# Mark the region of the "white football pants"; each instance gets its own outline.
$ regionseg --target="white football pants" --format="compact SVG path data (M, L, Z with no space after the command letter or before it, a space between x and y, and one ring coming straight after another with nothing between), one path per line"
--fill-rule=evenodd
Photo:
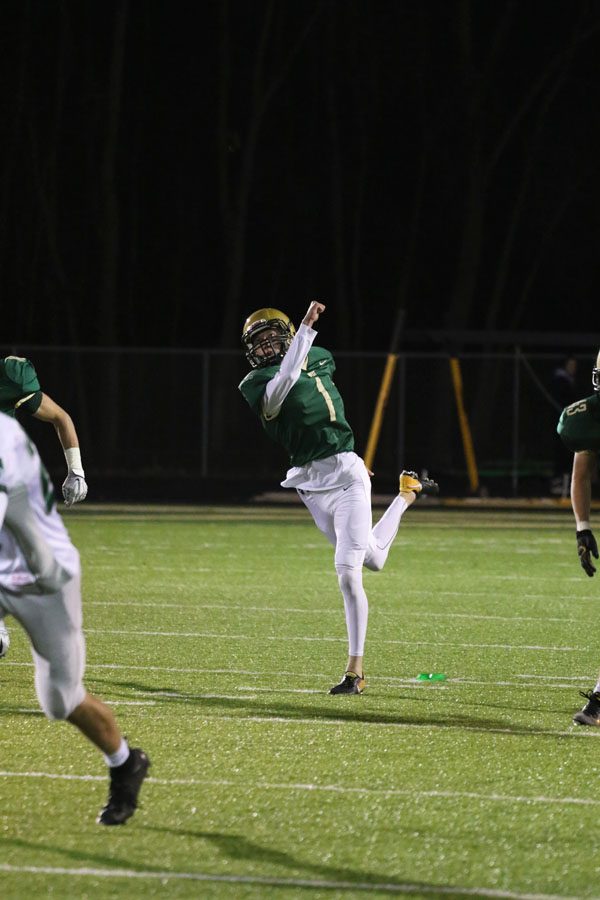
M376 525L372 528L371 493L371 482L364 464L358 471L356 479L346 486L320 492L298 491L300 497L310 512L317 526L325 535L335 549L335 566L344 602L350 656L363 656L368 618L368 602L362 579L362 566L378 572L384 567L403 514L409 506L400 495L395 498Z
M0 589L0 614L12 614L26 631L31 643L31 650L35 666L35 686L40 706L49 719L66 719L85 698L83 679L85 664L85 643L82 628L82 608L79 576L75 576L63 586L61 590L52 594L25 594L15 595Z

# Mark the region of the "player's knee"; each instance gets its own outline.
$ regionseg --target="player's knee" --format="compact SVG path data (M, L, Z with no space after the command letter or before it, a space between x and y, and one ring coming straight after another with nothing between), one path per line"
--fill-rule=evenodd
M49 684L43 689L38 692L39 701L42 709L47 718L51 720L66 720L76 708L83 700L85 695L85 690L82 684L74 686L65 686Z
M380 554L370 552L366 554L364 562L364 566L371 571L381 571L385 564L385 558Z
M46 717L51 720L65 720L71 712L67 699L61 691L53 690L49 690L40 696L40 704Z
M358 596L363 592L361 568L345 567L341 566L337 568L338 582L342 594L346 597L351 597Z

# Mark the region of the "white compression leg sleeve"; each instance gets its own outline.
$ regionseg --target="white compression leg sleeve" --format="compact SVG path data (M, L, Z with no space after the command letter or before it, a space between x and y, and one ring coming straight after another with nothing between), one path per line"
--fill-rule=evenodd
M387 559L389 551L398 531L401 519L409 505L399 494L390 505L381 518L373 528L369 538L368 548L365 556L364 565L371 570L378 571L382 569Z
M343 596L349 645L348 656L363 656L368 620L368 600L363 586L361 568L342 566L336 566L339 586Z

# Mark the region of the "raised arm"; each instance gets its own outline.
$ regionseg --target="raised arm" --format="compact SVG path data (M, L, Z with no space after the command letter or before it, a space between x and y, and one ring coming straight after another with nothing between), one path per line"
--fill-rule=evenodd
M302 322L305 325L309 327L313 327L319 317L326 309L325 305L317 301L312 301Z
M303 363L316 336L316 332L313 327L319 317L325 311L325 306L317 301L312 301L296 334L293 339L287 352L281 363L279 370L266 386L262 402L262 413L265 419L272 419L277 416L284 401L292 388L299 378Z

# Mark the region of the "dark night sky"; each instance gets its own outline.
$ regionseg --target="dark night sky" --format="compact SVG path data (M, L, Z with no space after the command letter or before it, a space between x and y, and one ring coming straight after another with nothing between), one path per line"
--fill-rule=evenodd
M1 5L0 92L5 129L0 186L0 277L5 343L236 347L244 315L260 305L277 305L297 318L312 297L329 303L329 346L386 350L394 309L404 305L410 327L595 331L600 207L600 4L593 2L343 0L224 0L220 2L31 0Z

